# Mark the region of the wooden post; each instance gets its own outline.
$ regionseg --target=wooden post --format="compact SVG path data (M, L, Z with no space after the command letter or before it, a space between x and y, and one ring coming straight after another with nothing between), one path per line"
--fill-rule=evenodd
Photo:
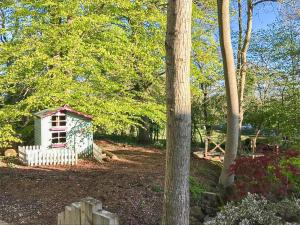
M72 221L72 217L71 214L72 208L70 206L66 206L65 208L64 221L64 225L70 225L68 224L72 225L71 224L73 225Z
M208 138L205 138L205 150L204 157L207 157L208 147Z
M58 225L64 225L64 212L62 212L58 214Z
M102 210L101 211L93 213L93 225L117 225L119 224L118 217L113 213L107 212L109 211Z
M279 154L279 145L275 145L275 150L276 154Z
M88 197L81 200L81 225L93 225L92 223L92 219L93 211L103 210L102 209L102 202L93 198L89 197Z
M70 206L66 206L64 211L58 214L57 223L59 225L119 225L119 220L117 215L109 212L105 210L102 210L102 202L90 197L88 197L83 199L79 202L72 203Z
M71 206L72 210L71 213L72 221L72 225L81 225L81 203L79 202L74 202L76 203L72 203Z

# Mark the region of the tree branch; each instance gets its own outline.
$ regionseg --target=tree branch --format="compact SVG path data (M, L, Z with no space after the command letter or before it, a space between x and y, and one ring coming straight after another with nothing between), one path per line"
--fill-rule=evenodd
M261 3L270 2L278 2L278 0L260 0L258 1L253 3L253 6L255 6Z

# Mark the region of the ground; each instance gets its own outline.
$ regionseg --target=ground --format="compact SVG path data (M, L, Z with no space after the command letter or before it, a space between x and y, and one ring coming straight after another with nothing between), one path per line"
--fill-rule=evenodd
M119 160L113 160L102 164L88 160L81 160L77 166L46 166L40 167L12 166L8 166L4 163L0 164L0 220L19 225L55 225L57 214L62 211L66 205L78 201L82 198L89 196L102 200L105 209L118 214L122 225L153 225L158 224L161 219L163 190L165 151L151 147L129 146L102 140L96 143L104 149L110 151L118 156ZM217 182L219 173L219 166L204 160L192 159L191 166L191 174L199 179L209 190L213 189Z

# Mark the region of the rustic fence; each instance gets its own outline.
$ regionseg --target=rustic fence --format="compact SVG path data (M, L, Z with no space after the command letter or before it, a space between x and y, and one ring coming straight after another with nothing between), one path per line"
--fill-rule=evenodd
M56 148L58 149L51 148L53 149L47 149L46 147L40 146L19 146L18 148L20 161L21 160L24 164L31 166L46 165L53 165L62 164L60 165L70 164L72 165L77 164L77 153L73 150L65 148L64 149Z
M58 214L58 225L119 225L119 220L117 215L109 212L102 209L102 202L91 197L83 198L80 202L73 203L69 206L66 206L64 211Z

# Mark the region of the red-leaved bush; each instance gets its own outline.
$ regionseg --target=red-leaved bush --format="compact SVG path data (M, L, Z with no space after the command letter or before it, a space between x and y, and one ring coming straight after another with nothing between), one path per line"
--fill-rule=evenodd
M300 184L296 182L291 177L300 177L300 169L294 165L288 162L290 158L300 157L300 152L296 151L288 150L290 151L285 151L278 154L274 153L259 157L253 159L252 157L244 157L238 158L235 162L235 164L231 166L231 171L235 176L236 182L234 194L231 196L232 200L238 200L244 197L248 193L255 193L260 194L268 198L274 198L279 199L293 194Z

